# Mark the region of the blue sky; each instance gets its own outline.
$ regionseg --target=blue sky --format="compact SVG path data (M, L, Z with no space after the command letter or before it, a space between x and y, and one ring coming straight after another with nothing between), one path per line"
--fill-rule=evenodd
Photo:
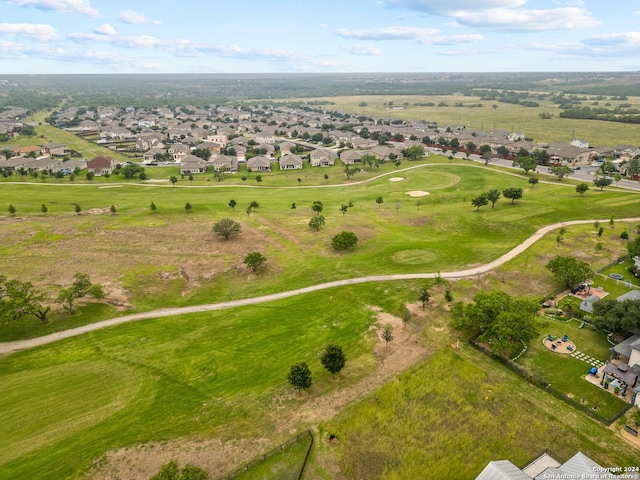
M71 73L253 73L316 72L442 72L531 71L640 71L640 0L326 0L322 1L264 0L0 0L0 74Z

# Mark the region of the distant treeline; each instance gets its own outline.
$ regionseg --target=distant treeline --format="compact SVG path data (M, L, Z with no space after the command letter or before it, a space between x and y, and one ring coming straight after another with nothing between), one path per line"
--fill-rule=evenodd
M272 100L362 95L444 95L461 94L469 96L483 93L489 100L533 106L537 103L535 95L564 94L586 94L615 96L640 95L640 74L634 72L594 73L582 72L544 73L383 73L299 74L177 74L85 75L0 75L0 106L16 105L33 110L59 108L62 103L67 107L93 107L111 105L122 108L132 106L143 108L220 105L255 99ZM534 95L528 92L543 92Z
M640 110L634 108L624 109L618 108L614 109L581 107L579 108L572 108L564 110L558 116L562 118L598 120L623 123L640 124Z

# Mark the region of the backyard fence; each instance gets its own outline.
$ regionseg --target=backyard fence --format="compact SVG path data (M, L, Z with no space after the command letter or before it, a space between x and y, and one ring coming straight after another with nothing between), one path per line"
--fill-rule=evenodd
M299 472L297 479L301 479L309 457L314 440L311 430L306 430L276 447L261 455L231 472L217 478L217 480L231 480L235 478L273 456L283 451L288 447L292 445L308 438L309 440L309 446Z
M478 334L468 340L469 344L476 349L492 358L519 375L533 385L549 393L570 406L579 410L596 420L608 426L612 424L634 406L630 403L610 419L606 418L593 409L581 404L581 403L552 387L542 376L532 372L508 359L502 357L495 354L489 349L483 345L477 343L476 341Z

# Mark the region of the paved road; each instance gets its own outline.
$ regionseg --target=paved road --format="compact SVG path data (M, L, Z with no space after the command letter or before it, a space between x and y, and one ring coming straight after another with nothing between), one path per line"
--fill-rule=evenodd
M561 222L542 227L522 243L492 262L476 267L464 270L448 272L439 272L369 276L340 280L273 294L224 302L184 307L168 308L118 317L55 333L31 339L11 342L0 343L0 355L5 355L18 351L48 344L63 339L73 337L112 326L147 319L201 312L220 310L231 308L258 304L337 287L375 282L415 279L432 279L438 276L453 280L473 277L492 270L512 259L524 251L549 232L564 226L593 223L597 220L604 224L611 219L592 219ZM616 219L622 222L635 222L640 221L640 217Z

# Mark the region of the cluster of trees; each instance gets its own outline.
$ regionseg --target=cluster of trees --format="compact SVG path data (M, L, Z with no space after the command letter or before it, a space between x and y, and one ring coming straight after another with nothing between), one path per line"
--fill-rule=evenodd
M206 480L209 478L209 474L204 470L189 464L187 464L180 469L176 460L172 460L161 467L158 473L152 476L150 480Z
M523 349L524 345L537 336L536 319L539 309L538 305L533 301L521 299L515 299L500 290L490 292L480 292L474 296L473 303L458 302L454 304L451 311L454 319L454 329L471 331L477 334L477 340L488 345L495 354L509 358L514 356Z
M325 349L320 359L322 364L331 374L335 374L341 371L344 367L346 363L346 357L341 346L333 344L329 344ZM300 392L301 390L310 388L312 384L312 374L307 362L300 362L291 366L287 378L289 383Z
M511 203L514 204L515 200L522 198L523 193L523 189L519 187L510 187L503 190L502 194L496 189L491 189L487 192L481 194L471 200L472 205L476 207L478 212L480 207L484 206L491 203L492 209L496 202L503 196L506 198L511 199Z
M8 279L0 274L0 323L4 324L21 320L28 316L34 316L44 324L48 323L48 317L51 307L45 304L47 295L33 286L30 282L24 282L14 279ZM55 301L60 304L72 315L76 310L76 300L88 296L100 299L104 298L104 293L101 286L91 282L88 275L83 273L76 273L72 284L67 288L61 289Z

